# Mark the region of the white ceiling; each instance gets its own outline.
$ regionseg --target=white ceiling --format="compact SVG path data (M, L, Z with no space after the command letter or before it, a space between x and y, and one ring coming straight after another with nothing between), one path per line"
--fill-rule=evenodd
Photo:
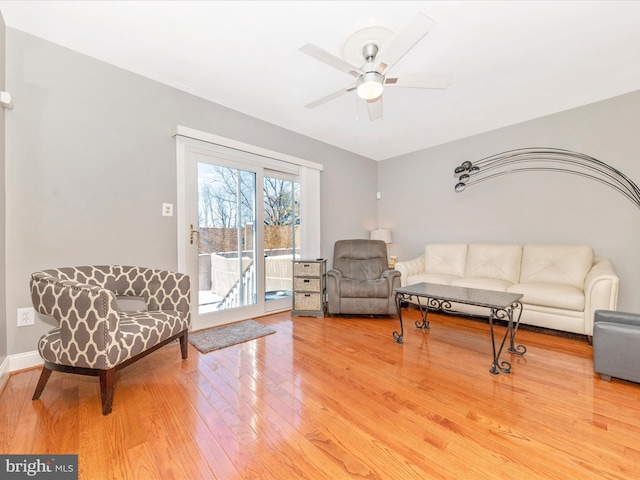
M254 1L138 1L43 1L0 1L0 9L7 25L255 117L378 161L640 89L640 1L574 1L367 1ZM384 96L384 119L370 123L364 103L352 92L310 111L304 105L349 85L354 79L298 51L301 46L310 42L340 57L341 42L355 30L376 20L399 33L421 11L437 24L390 72L448 74L454 78L448 90L386 89Z

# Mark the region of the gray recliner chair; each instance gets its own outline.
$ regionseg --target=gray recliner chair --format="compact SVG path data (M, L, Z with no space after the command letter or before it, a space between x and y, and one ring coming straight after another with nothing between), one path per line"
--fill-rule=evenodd
M389 315L397 313L395 301L394 290L400 287L400 272L389 269L388 264L386 243L381 240L352 239L335 242L332 269L327 272L328 314L337 314Z
M633 382L640 383L640 314L603 310L596 310L594 317L593 344L594 366L595 372L600 374L601 379L608 381L613 377Z

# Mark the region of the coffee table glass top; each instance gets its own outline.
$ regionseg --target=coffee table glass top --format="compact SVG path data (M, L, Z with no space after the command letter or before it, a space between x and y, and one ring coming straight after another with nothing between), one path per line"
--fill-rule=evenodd
M446 285L426 283L419 283L399 288L395 290L396 294L411 295L434 298L467 304L497 309L504 309L519 301L523 296L523 294L479 289Z

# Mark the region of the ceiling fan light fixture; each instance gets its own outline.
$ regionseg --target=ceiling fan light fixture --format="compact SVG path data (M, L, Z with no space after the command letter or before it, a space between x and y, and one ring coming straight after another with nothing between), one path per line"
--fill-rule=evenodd
M381 96L383 91L383 75L377 72L367 72L360 76L356 81L357 95L364 100L374 100Z

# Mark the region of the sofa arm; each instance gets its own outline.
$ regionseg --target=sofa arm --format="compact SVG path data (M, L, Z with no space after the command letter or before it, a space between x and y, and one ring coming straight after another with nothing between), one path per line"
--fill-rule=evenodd
M60 364L82 367L106 369L111 368L117 361L120 349L119 338L119 318L117 302L115 294L107 289L70 280L58 278L48 273L38 272L32 275L30 285L32 302L36 312L55 318L59 324L60 337L65 339L66 348L55 353ZM91 349L86 347L91 342Z
M600 257L595 257L593 266L586 276L584 289L585 299L585 328L584 335L593 336L593 329L594 315L596 310L615 310L617 306L618 291L619 285L619 278L614 271L612 263L607 259Z
M400 262L395 263L395 270L400 272L401 276L400 281L402 287L407 286L407 278L410 276L425 273L425 261L424 255L423 255L411 260Z

